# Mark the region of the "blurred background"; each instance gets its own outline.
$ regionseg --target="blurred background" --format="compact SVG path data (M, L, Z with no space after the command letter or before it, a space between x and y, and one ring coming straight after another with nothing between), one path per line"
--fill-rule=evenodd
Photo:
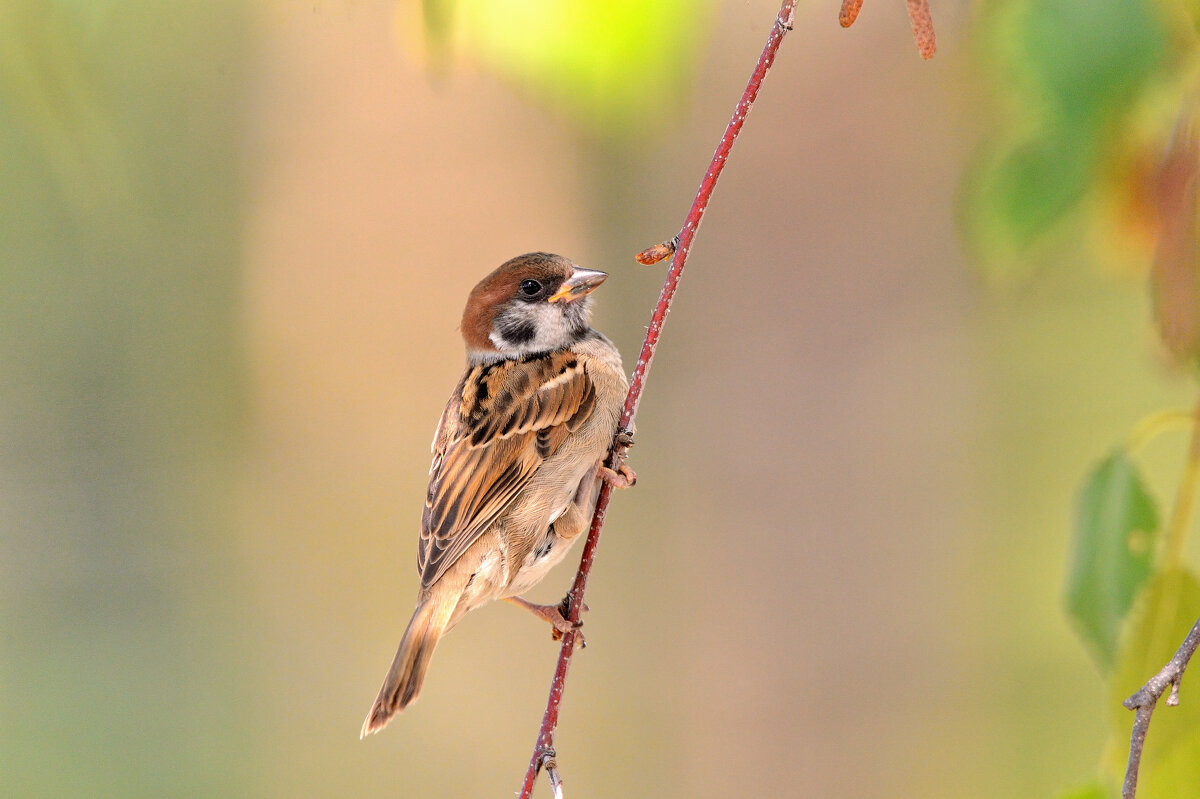
M0 796L512 796L530 758L557 652L544 626L505 604L474 612L441 644L420 700L381 735L360 743L357 733L408 619L416 591L415 550L432 430L463 365L457 322L470 286L509 256L544 249L609 272L595 320L633 363L666 266L639 267L631 255L675 234L775 16L774 0L580 4L319 0L297 3L6 0L0 21ZM556 745L569 797L1001 797L1057 795L1097 773L1113 714L1102 678L1061 609L1074 495L1088 469L1149 412L1194 405L1195 385L1159 345L1145 282L1154 240L1153 201L1128 188L1160 153L1180 103L1179 49L1194 30L1165 4L1070 0L1036 16L1031 2L935 2L939 55L920 60L901 1L869 0L852 30L839 28L835 3L804 3L708 209L648 384L631 461L640 485L615 497L588 590L587 648L574 659ZM1187 442L1181 435L1159 438L1139 455L1155 495L1170 499ZM530 598L556 602L574 573L571 557Z

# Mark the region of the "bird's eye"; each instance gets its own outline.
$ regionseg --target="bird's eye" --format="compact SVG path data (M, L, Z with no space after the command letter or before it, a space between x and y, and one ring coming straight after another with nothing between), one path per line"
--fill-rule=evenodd
M519 289L522 294L527 297L532 297L538 294L542 289L542 284L536 280L528 279L521 282Z

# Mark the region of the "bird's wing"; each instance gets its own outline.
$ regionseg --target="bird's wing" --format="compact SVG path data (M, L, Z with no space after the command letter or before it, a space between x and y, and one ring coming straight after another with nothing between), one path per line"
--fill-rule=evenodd
M567 350L532 359L506 361L474 367L466 375L447 406L434 439L434 450L418 554L418 566L424 588L430 587L509 506L547 458L591 415L595 401L595 388L581 359Z

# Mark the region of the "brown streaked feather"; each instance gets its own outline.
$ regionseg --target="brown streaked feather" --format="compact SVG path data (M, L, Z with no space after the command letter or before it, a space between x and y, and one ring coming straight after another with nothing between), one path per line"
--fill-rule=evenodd
M502 515L545 460L553 455L567 437L589 417L595 404L595 387L578 357L564 350L533 358L492 363L471 368L446 406L436 437L418 555L423 590L435 583L475 540Z

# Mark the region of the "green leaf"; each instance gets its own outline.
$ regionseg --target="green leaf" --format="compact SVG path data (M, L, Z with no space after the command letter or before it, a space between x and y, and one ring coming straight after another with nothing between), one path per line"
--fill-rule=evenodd
M1105 759L1106 769L1114 780L1123 777L1134 714L1120 703L1134 693L1172 657L1200 614L1200 585L1189 572L1174 570L1155 576L1138 599L1124 636L1108 693L1113 742ZM1178 707L1167 706L1165 694L1155 709L1147 736L1140 773L1138 795L1152 799L1156 797L1196 796L1200 791L1200 674L1188 671L1183 678Z
M1133 463L1123 450L1116 450L1096 467L1085 484L1077 504L1072 560L1066 593L1067 610L1105 673L1109 673L1115 658L1121 624L1139 591L1150 576L1156 535L1159 523L1154 501L1147 491Z

